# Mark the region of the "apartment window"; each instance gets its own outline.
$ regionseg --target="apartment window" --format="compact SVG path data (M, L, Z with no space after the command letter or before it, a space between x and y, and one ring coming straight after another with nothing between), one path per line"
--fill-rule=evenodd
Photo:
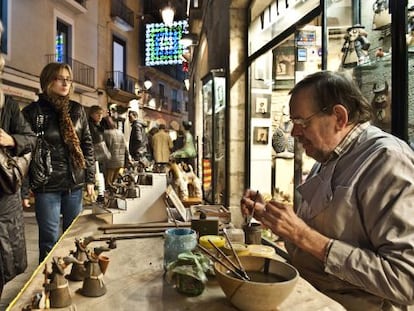
M65 63L69 63L70 52L71 38L71 26L63 21L59 19L57 21L56 38L55 47L56 61L58 62Z
M126 70L126 42L115 36L113 38L113 76L116 89L117 88L124 89L124 83L125 77L124 77Z
M173 89L172 92L172 112L181 112L179 100L178 102L178 91L175 89Z

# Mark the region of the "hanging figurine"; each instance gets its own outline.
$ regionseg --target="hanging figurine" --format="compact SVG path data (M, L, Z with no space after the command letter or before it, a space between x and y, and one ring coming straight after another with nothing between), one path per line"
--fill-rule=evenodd
M391 14L389 13L389 9L388 0L375 0L373 4L373 13L374 11L372 29L375 30L383 30L391 25Z
M341 50L343 52L342 65L343 68L351 68L364 63L369 59L368 52L370 45L370 43L367 37L367 33L362 25L357 24L348 28L347 31L348 32L344 37L345 41Z

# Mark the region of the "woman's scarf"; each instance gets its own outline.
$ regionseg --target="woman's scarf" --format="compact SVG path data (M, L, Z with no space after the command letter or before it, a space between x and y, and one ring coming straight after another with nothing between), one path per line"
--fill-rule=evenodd
M64 141L69 151L72 161L74 167L80 169L84 169L86 166L85 159L82 150L80 146L80 141L77 135L70 117L69 111L70 107L69 100L69 95L67 96L50 95L45 98L53 105L57 111L59 115L59 121L60 131Z

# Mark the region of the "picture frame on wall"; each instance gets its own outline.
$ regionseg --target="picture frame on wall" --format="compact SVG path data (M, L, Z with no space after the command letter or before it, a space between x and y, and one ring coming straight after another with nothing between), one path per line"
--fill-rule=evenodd
M252 116L256 118L270 118L271 102L271 95L269 94L252 94Z
M267 145L269 142L269 127L254 127L253 132L253 144L258 145Z

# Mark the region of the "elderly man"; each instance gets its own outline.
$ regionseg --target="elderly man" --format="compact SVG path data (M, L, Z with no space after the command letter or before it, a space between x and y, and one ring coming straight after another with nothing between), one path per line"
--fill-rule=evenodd
M414 153L406 143L370 124L371 108L352 79L347 74L324 71L310 75L298 83L291 91L290 114L293 125L292 134L302 145L307 154L317 161L307 179L298 189L302 197L302 204L294 210L285 204L274 201L266 202L258 195L254 216L276 234L284 238L293 265L299 270L300 274L317 288L342 304L349 310L407 310L414 300ZM251 213L257 195L255 190L247 190L241 202L244 214Z

